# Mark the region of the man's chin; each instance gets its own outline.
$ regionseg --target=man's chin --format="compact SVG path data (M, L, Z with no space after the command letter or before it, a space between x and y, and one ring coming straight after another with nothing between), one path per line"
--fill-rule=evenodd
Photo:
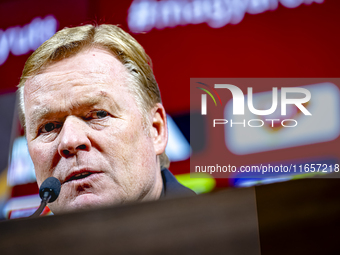
M88 194L83 194L79 195L71 201L57 201L54 203L49 204L48 206L53 213L56 214L71 212L87 210L89 210L109 206L113 204L109 202L102 199L96 195L92 193L86 193Z

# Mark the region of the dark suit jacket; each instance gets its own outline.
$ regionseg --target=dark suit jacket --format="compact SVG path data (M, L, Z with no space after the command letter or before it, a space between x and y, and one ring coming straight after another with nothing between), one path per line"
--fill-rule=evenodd
M196 193L190 189L185 187L177 181L173 174L167 169L163 168L161 172L163 181L163 188L162 193L160 198L172 198L186 196L191 196L196 195Z

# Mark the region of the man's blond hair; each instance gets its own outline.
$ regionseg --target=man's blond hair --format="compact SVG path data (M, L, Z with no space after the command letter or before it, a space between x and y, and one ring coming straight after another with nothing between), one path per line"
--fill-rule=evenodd
M65 28L59 31L53 36L39 47L27 60L18 86L19 100L19 113L20 121L25 129L24 92L24 86L27 79L31 78L40 73L51 64L74 55L85 49L95 47L106 50L114 55L127 69L129 73L128 79L130 84L129 89L135 99L137 106L143 117L145 126L150 125L147 116L156 103L161 103L161 99L160 92L151 67L151 60L142 47L134 38L117 26L104 24L99 26L87 25L71 28ZM169 166L169 160L164 151L160 158L161 168Z

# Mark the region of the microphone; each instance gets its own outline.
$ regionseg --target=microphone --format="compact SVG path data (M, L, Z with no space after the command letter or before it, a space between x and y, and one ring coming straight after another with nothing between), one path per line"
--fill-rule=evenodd
M48 177L42 184L39 190L39 194L42 200L40 205L39 207L35 212L35 213L30 216L31 218L38 217L41 213L47 204L55 201L59 195L61 187L61 183L60 182L57 178L53 177Z

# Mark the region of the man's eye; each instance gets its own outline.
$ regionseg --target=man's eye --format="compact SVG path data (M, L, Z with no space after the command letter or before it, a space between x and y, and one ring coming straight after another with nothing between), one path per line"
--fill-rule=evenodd
M47 124L43 126L42 131L44 133L50 132L54 130L56 127L57 129L59 125L57 125L54 123L47 123Z
M93 120L102 119L110 115L109 114L107 111L101 110L96 110L91 112L84 118L87 120Z
M104 118L108 116L108 112L101 110L100 111L96 111L94 114L94 118L100 118L98 119Z

